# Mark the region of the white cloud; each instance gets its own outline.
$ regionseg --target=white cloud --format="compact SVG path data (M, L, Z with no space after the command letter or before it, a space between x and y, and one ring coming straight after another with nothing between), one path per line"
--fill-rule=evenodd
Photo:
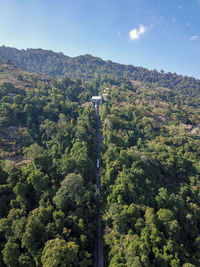
M139 27L139 29L135 29L137 28L131 30L129 33L130 40L132 40L139 39L141 35L145 33L147 28L146 26L145 28L145 26L141 24Z
M199 39L199 36L195 35L190 38L191 41Z

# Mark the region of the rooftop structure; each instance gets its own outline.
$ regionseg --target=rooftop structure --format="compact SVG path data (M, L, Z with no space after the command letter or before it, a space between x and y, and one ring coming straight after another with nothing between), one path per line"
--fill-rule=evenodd
M93 96L92 98L92 102L95 103L97 103L102 104L102 100L103 100L102 96Z

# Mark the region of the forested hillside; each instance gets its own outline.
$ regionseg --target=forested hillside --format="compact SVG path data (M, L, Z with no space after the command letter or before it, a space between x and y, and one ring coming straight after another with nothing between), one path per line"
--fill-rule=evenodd
M159 72L155 70L151 71L147 69L130 65L126 65L115 63L109 60L105 61L100 58L89 55L78 56L73 58L66 56L62 53L56 53L50 50L36 49L18 50L10 47L0 46L0 59L9 60L14 63L17 67L30 72L35 72L39 74L46 74L53 77L66 75L72 79L79 78L84 80L95 79L101 80L107 78L134 80L144 82L149 82L155 84L155 86L161 86L166 88L186 91L194 96L200 92L200 81L190 77L174 74L176 73L166 73L162 70Z
M133 88L129 83L116 86L110 93L110 102L102 106L101 113L103 141L102 150L102 180L103 208L105 251L107 261L105 266L186 266L200 266L200 255L199 251L200 245L200 180L200 156L199 121L200 115L195 106L188 107L187 103L193 104L192 98L178 93L167 97L165 89L151 91L144 88Z
M83 107L80 102L85 102L89 94L93 94L91 84L83 85L80 80L72 81L67 78L49 83L43 81L31 74L23 73L19 75L19 71L12 70L4 63L2 67L4 71L0 75L7 76L7 82L0 85L0 155L1 159L0 176L0 245L1 249L0 266L92 266L95 240L95 206L94 198L96 142L96 117L93 108L87 106ZM9 78L13 83L8 82Z
M113 70L112 77L108 75L91 80L72 79L65 77L53 79L17 69L19 59L13 60L18 51L10 50L9 57L0 60L0 236L0 266L42 266L46 267L71 266L93 266L96 224L95 189L96 167L96 115L90 100L93 95L108 94L106 103L100 106L101 130L101 178L102 182L101 195L101 212L103 221L104 258L105 266L115 267L182 266L187 267L200 266L200 138L199 81L191 78L168 74L162 74L141 69L148 74L146 78L136 78L126 79ZM28 53L36 67L42 66L43 59L31 53L38 50L27 50L18 53ZM80 76L86 78L87 72L83 72L83 65L78 62ZM151 82L149 77L150 73L156 74L160 80ZM52 52L39 50L43 54L59 55ZM95 77L92 67L88 67L91 71L91 76ZM102 64L109 64L99 59ZM8 51L4 46L1 50Z

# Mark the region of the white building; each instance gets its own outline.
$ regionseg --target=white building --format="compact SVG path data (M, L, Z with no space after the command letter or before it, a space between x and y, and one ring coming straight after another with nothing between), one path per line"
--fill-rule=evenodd
M102 104L103 99L102 96L92 96L92 101L93 103L97 103Z

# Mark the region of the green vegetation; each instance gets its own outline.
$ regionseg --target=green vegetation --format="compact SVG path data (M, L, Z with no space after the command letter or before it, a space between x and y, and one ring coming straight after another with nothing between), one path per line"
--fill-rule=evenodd
M96 79L100 81L104 80L109 82L109 79L113 79L117 80L121 79L138 81L151 83L154 87L160 86L171 89L175 89L183 94L183 89L188 94L194 96L199 93L200 87L200 80L197 80L191 77L182 76L175 73L166 73L162 70L159 72L155 70L150 71L144 68L131 65L126 65L115 63L109 60L105 61L100 58L89 55L85 55L72 58L66 56L62 53L56 53L50 50L36 49L18 50L10 47L0 46L0 60L9 60L14 63L21 69L40 74L47 74L54 77L59 76L67 75L69 78L74 79L78 78L84 80Z
M91 266L93 261L95 230L95 204L94 199L96 140L96 118L94 110L90 106L82 107L80 101L85 102L93 92L88 89L91 85L83 85L79 80L73 81L66 78L59 81L53 81L50 85L34 88L21 89L15 87L11 82L0 85L1 98L0 103L1 119L0 123L1 151L0 184L0 197L1 201L0 214L0 242L2 253L0 259L0 266ZM38 85L42 81L38 80Z
M105 266L200 266L199 244L200 222L200 183L199 179L200 169L199 160L200 156L199 123L199 113L196 109L195 101L190 94L186 95L176 91L168 97L164 95L170 91L163 88L131 88L129 83L114 88L110 93L111 101L102 107L101 112L103 141L102 150L102 191L103 195L102 199L104 227L105 251L107 256Z
M89 102L92 95L107 93L109 101L101 106L100 113L102 127L101 164L101 177L102 181L101 202L103 223L105 266L115 267L130 266L200 266L200 162L200 139L199 80L168 74L168 81L166 75L155 72L151 80L141 75L137 78L121 76L117 80L113 75L100 78L88 81L64 77L56 79L45 78L19 70L9 60L0 60L0 87L0 245L1 249L0 266L92 266L95 243L95 219L96 211L94 195L95 191L96 163L96 114ZM81 75L89 75L77 64ZM29 55L35 50L20 51ZM141 68L147 77L152 73ZM35 67L39 67L36 57L32 55L35 62ZM91 56L84 63L89 65ZM49 54L43 50L39 50L41 54ZM91 76L95 76L91 67ZM155 81L156 74L159 78Z

